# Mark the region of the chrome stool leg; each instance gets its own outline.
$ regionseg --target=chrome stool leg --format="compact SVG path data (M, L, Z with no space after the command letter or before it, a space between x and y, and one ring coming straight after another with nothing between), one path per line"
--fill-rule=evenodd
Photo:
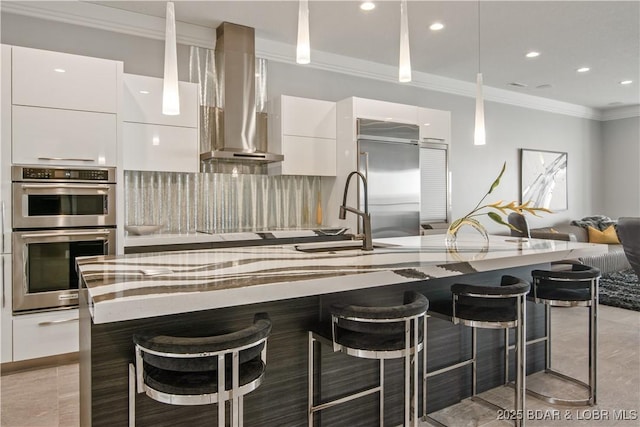
M135 427L135 404L136 398L135 400L136 388L136 381L135 366L130 362L128 367L129 373L129 384L128 382L129 390L129 427Z

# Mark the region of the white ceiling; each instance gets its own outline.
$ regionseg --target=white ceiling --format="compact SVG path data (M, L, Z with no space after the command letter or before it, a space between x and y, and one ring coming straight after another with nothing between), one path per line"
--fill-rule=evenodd
M412 66L414 70L473 83L478 67L478 4L480 8L481 67L486 85L598 109L607 109L640 104L640 1L489 1L471 2L451 1L409 1L408 7ZM325 1L309 1L312 62L315 50L396 66L398 59L400 1L376 1L377 8L366 13L359 9L360 1ZM296 42L298 1L188 1L175 1L176 20L214 29L224 20L254 27L258 38L292 44ZM98 1L93 3L164 18L166 3L155 1ZM441 21L446 28L434 33L427 27L434 21ZM528 59L523 55L530 50L542 52L538 58ZM588 73L578 74L576 69L583 66L592 68ZM508 86L513 82L525 84L525 89ZM624 86L618 83L623 80L633 80L632 84Z

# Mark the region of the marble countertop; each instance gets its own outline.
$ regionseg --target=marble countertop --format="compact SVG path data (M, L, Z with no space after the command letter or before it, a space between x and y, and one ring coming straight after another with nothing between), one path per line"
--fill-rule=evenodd
M88 291L88 300L93 321L97 324L279 300L437 278L537 264L607 252L606 245L576 242L491 236L488 246L471 234L460 236L456 252L446 249L443 235L420 236L380 239L373 241L386 246L370 252L354 249L331 252L302 252L295 249L304 245L259 246L77 258L78 270Z

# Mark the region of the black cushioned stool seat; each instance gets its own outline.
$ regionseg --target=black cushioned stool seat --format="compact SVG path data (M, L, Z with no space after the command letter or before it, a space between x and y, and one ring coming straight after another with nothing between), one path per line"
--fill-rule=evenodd
M545 304L545 336L528 341L527 345L544 342L546 351L545 364L545 372L578 385L586 390L588 396L583 399L568 399L551 396L528 389L528 394L553 404L559 404L577 406L596 405L597 344L597 324L598 290L600 271L596 268L573 262L559 262L554 264L554 271L536 270L532 271L533 285L529 296L536 303ZM552 369L551 364L551 306L560 307L585 307L589 308L588 331L589 373L589 382L585 383L574 378L567 376Z
M225 401L231 401L231 426L243 426L243 396L257 388L262 382L266 368L266 342L271 330L271 321L266 313L259 313L255 315L253 324L241 330L221 335L202 337L178 337L146 333L135 334L133 338L135 346L135 364L129 365L129 426L135 426L135 394L143 393L157 401L173 405L189 405L218 404L218 426L225 427Z
M477 396L477 379L476 375L477 353L477 328L498 329L504 329L508 332L511 327L516 329L517 368L515 398L515 414L525 414L525 389L526 361L525 357L526 317L526 308L525 299L530 287L529 283L513 276L504 275L501 279L500 286L486 286L466 284L455 284L451 286L452 301L433 304L429 311L430 316L443 319L472 328L472 355L470 359L429 372L425 364L423 382L423 405L424 417L436 425L443 425L427 415L427 379L440 374L466 366L472 365L472 385L471 395L472 399L498 410L504 409ZM516 426L524 426L524 417L515 417L514 421ZM505 341L506 349L509 341Z
M331 323L317 325L316 329L309 332L308 380L309 384L308 408L309 426L313 426L315 412L374 393L379 393L380 401L380 426L384 424L384 359L405 358L405 397L404 426L416 426L418 421L417 409L418 381L418 370L414 362L426 339L426 314L428 307L428 300L424 295L408 290L404 295L404 304L395 306L376 307L337 304L330 306ZM327 402L314 403L314 346L316 342L332 345L334 352L342 352L355 357L380 360L380 381L378 386L361 391L357 393ZM413 372L413 382L410 376Z

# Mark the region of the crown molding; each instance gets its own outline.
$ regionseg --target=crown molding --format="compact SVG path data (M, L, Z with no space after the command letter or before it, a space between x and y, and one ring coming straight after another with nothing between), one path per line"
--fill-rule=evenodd
M406 83L397 83L397 67L387 65L319 51L312 51L311 63L307 67L373 79L472 98L476 97L476 84L472 83L435 75L414 70L412 82ZM588 107L515 92L484 85L484 100L521 107L594 120L601 120L602 113L598 110ZM264 39L256 39L256 55L266 59L295 65L295 46Z
M0 6L4 12L51 20L164 41L165 19L85 2L33 2L3 1ZM397 67L319 51L312 51L312 62L307 67L377 80L472 98L475 97L476 84L422 72L414 71L412 83L397 83ZM619 109L602 111L588 107L492 87L484 86L484 100L531 109L595 120L608 120L639 115L623 116L614 116ZM181 22L177 22L177 41L181 44L210 48L215 47L215 29ZM295 65L295 46L256 37L256 55L266 59Z
M636 117L640 117L640 105L630 105L632 106L627 106L610 109L604 110L602 113L602 118L601 120L605 121L621 119Z
M44 1L31 2L27 1L2 1L0 7L3 13L10 13L71 24L159 40L165 40L165 18L151 16L110 7L79 1L48 2ZM182 22L176 22L177 42L181 44L211 48L215 48L215 29Z

